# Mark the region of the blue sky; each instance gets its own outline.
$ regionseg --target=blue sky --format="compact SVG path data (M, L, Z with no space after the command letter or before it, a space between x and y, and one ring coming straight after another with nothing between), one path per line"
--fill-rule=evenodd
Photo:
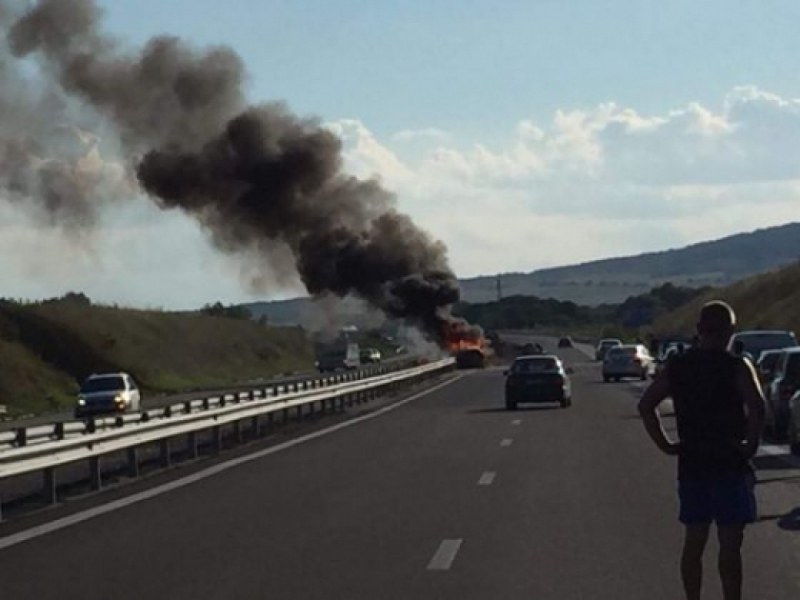
M365 0L314 1L202 0L103 0L110 28L139 44L154 34L169 32L200 44L230 44L244 59L250 72L252 100L283 98L302 114L317 114L327 119L359 118L380 135L435 124L466 138L490 139L523 118L548 118L557 108L584 108L611 101L647 112L659 112L694 101L713 106L735 85L749 84L794 97L800 88L799 51L796 25L800 20L800 4L791 0L705 0L619 0L435 1L385 2Z
M299 115L315 115L343 138L347 170L361 177L377 177L397 194L398 206L449 247L450 262L460 276L517 271L673 247L797 219L800 196L800 40L796 32L800 9L797 0L638 0L420 1L397 3L357 0L324 1L188 0L98 0L106 11L104 26L133 51L153 35L169 33L198 46L228 44L242 57L248 72L247 96L253 102L284 100ZM140 306L191 307L218 299L227 302L296 295L301 289L283 280L256 290L248 286L250 265L216 253L195 225L180 215L160 213L139 196L107 218L109 227L81 245L41 230L0 202L6 225L0 240L0 271L8 291L0 295L42 297L80 288L100 300Z

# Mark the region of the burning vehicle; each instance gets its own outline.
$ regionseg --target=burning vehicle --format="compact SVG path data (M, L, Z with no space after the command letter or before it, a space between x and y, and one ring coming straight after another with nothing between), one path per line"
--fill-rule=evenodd
M447 323L443 337L445 347L455 359L457 368L461 369L484 368L487 364L490 351L490 344L480 328L470 325L463 321L454 320Z

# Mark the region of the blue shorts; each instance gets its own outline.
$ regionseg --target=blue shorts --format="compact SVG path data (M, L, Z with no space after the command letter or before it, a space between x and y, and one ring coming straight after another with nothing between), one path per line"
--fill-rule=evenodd
M742 525L754 522L757 517L757 505L754 491L755 477L751 474L737 476L693 478L682 479L677 483L680 502L679 522L688 525L709 524L713 521L722 526L733 525Z

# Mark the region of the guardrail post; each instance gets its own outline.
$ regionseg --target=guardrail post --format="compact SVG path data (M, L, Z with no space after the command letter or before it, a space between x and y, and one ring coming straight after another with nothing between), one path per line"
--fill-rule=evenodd
M170 445L169 438L165 438L159 441L160 453L160 464L162 468L166 468L170 466L171 462L171 458Z
M95 433L96 431L96 421L94 417L90 417L86 422L86 433L91 434Z
M187 449L190 459L197 459L199 455L199 450L196 432L190 432L187 437Z
M90 483L90 489L93 491L99 491L102 487L101 461L100 456L89 457Z
M16 430L15 441L15 445L18 447L23 447L27 445L27 429L23 427Z
M64 421L55 424L54 431L53 435L56 440L63 440L65 437L65 432Z
M54 466L44 469L43 476L43 495L44 499L47 504L57 504L57 480Z
M183 403L184 413L185 414L189 414L191 413L192 405L192 400L188 400Z
M260 416L256 415L251 418L251 434L254 439L258 438L260 434L259 425L259 417Z
M127 469L129 477L134 478L138 477L140 472L139 468L138 453L138 447L129 447L126 452L127 456Z
M221 451L222 447L222 431L220 425L216 425L212 427L212 447L214 452L217 453Z

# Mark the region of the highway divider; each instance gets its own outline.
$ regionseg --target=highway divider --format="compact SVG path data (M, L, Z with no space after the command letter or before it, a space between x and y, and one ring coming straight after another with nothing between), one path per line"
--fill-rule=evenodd
M56 503L58 489L57 468L82 461L89 461L90 487L97 491L102 485L103 473L101 458L113 454L125 453L128 476L138 476L140 467L139 449L157 444L160 466L166 467L171 464L176 441L183 440L181 451L191 458L199 457L199 435L206 434L205 442L214 452L223 449L223 427L236 442L260 436L265 425L271 428L278 414L285 423L293 414L298 421L311 414L343 411L349 406L367 401L383 393L455 369L455 362L451 357L409 367L379 367L366 371L315 378L296 383L202 398L147 411L114 417L56 423L52 425L18 429L0 433L0 482L9 478L41 472L43 476L43 492L46 503Z

